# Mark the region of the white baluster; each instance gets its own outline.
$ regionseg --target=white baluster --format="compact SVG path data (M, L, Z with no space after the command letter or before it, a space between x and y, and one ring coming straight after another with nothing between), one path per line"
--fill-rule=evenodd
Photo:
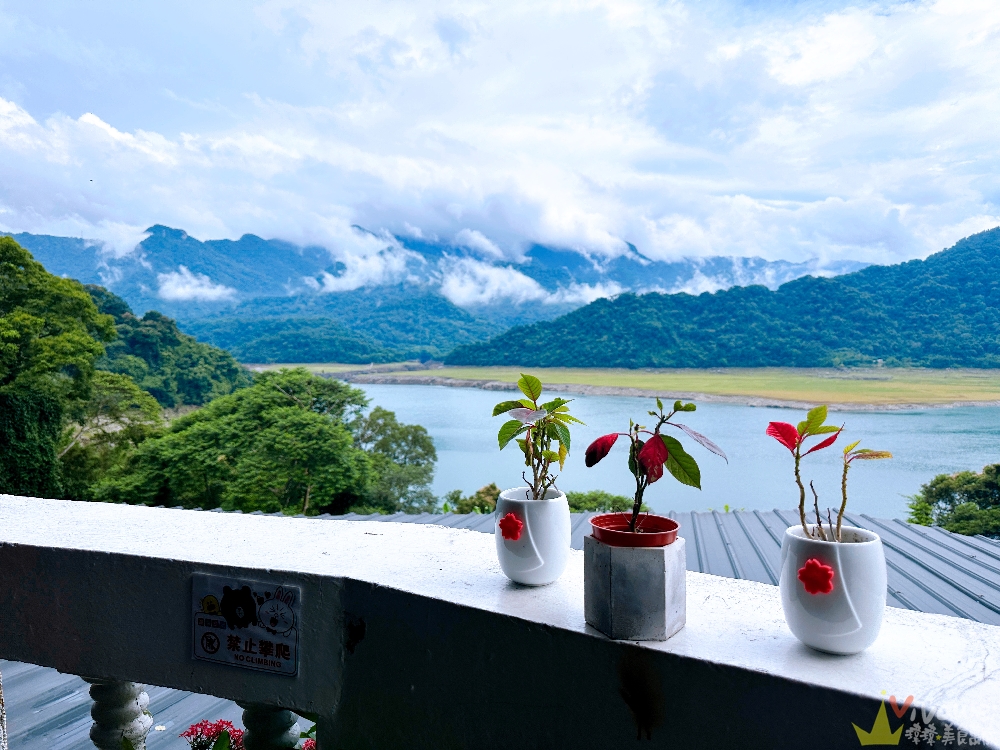
M300 739L300 729L293 712L260 704L249 704L239 703L244 710L242 720L245 728L244 743L246 750L284 750L296 747Z
M145 750L146 736L153 723L152 715L147 710L149 699L144 690L145 686L129 682L83 678L91 683L90 694L94 702L91 711L91 715L94 721L90 733L91 741L101 750L124 750L127 746L124 740L128 740L133 750Z
M2 675L0 675L0 750L8 750L8 739L6 719L2 682Z

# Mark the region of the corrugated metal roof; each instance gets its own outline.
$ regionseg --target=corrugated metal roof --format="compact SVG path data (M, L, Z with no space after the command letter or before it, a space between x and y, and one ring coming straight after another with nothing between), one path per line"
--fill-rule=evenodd
M888 605L921 611L950 615L1000 626L1000 542L979 536L965 537L936 528L917 526L897 520L875 519L863 514L847 514L848 523L875 531L883 538L888 568ZM37 666L0 661L7 711L11 750L86 750L93 747L89 741L90 715L89 686L80 678ZM687 540L688 570L777 584L780 559L780 540L786 528L798 523L797 511L684 512L667 514L680 523L680 534ZM204 719L227 719L240 726L241 709L227 700L151 686L148 691L154 724L166 729L149 733L148 750L185 747L177 735L191 724ZM396 514L390 515L318 516L323 519L381 522L426 523L493 533L493 514ZM572 515L572 547L581 550L592 512Z

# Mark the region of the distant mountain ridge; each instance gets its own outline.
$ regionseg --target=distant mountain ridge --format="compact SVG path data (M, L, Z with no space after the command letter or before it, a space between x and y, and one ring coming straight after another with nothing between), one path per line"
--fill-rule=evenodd
M131 253L116 254L99 244L81 239L21 233L13 237L52 272L109 288L138 311L156 310L177 318L184 330L247 361L383 361L412 356L443 356L456 347L481 341L513 325L555 318L595 299L631 292L717 289L757 283L774 288L785 281L808 274L834 275L865 266L851 260L831 264L776 262L755 258L716 257L666 262L649 260L632 247L623 255L609 259L535 245L517 260L506 259L481 235L467 246L374 233L357 226L358 240L369 249L363 260L347 254L337 257L325 248L245 235L237 240L199 240L178 229L155 224Z
M623 294L613 300L601 299L557 319L513 328L489 341L460 347L446 359L447 364L591 367L705 367L792 366L801 367L869 364L880 358L887 364L938 367L1000 367L1000 227L962 239L953 247L920 260L889 266L874 266L833 278L803 277L784 284L774 291L759 285L701 294Z

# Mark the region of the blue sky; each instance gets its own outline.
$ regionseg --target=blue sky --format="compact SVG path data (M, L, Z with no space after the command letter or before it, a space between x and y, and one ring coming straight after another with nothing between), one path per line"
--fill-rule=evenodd
M90 237L107 243L108 252L127 252L153 222L179 227L202 239L256 235L323 244L341 256L376 259L383 242L351 230L355 223L377 232L433 238L511 259L535 242L602 255L618 255L629 241L650 257L757 255L770 259L851 258L887 262L928 255L973 232L1000 224L1000 2L964 0L895 3L695 2L295 2L0 2L0 229Z

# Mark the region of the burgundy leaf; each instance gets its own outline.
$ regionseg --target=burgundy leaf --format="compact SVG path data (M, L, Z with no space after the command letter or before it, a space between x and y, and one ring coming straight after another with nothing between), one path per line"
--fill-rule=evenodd
M770 422L766 430L766 434L775 438L793 453L800 442L800 437L797 429L794 425L783 422Z
M668 450L660 435L656 434L648 440L638 454L637 459L645 471L650 484L662 477L665 463L668 457Z
M585 463L587 467L592 467L607 455L619 437L619 433L612 433L598 438L590 444L586 450L585 457Z
M689 436L711 452L723 458L728 462L728 458L722 449L705 436L689 427L679 423L668 423L679 428Z
M815 451L820 450L833 445L839 436L841 431L839 430L830 437L815 445L802 455L807 455Z

